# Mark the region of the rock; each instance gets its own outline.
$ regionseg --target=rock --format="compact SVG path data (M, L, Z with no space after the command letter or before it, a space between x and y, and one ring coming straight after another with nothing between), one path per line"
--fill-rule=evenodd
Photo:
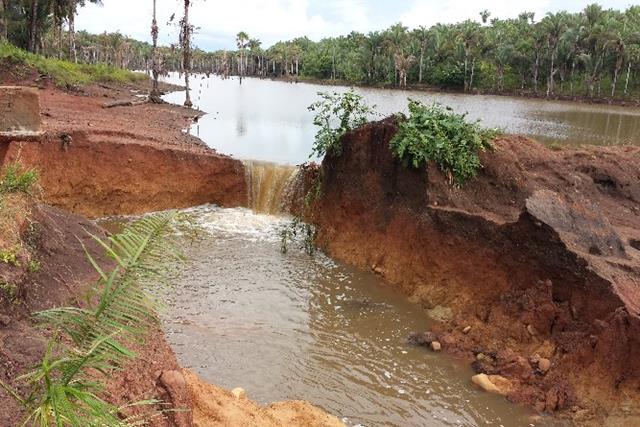
M409 336L408 340L410 344L417 345L428 345L432 342L438 340L435 334L431 332L427 331L422 333L413 333Z
M512 383L508 379L498 375L487 375L483 373L472 376L471 381L484 390L491 393L499 394L505 396L511 391L513 387Z
M166 391L165 395L161 396L161 400L172 405L164 409L190 408L192 405L192 397L184 376L181 371L172 370L168 370L162 372L158 380L160 388ZM191 427L193 423L192 411L169 411L168 416L172 419L173 425L180 427Z
M554 344L547 340L545 340L542 344L535 352L536 353L542 357L546 358L550 358L555 354L556 348Z
M529 324L527 327L527 329L528 333L532 336L536 336L538 334L535 328L532 324Z
M231 392L234 397L238 399L246 399L246 392L243 388L237 387L238 388L234 388Z
M499 389L491 382L486 374L483 373L472 376L471 381L482 389L486 391L494 393L498 393Z
M11 322L11 318L8 316L4 315L0 315L0 326L4 326L4 327L8 326Z
M428 310L427 309L427 314L433 319L440 322L446 322L452 319L453 314L451 309L440 305L436 305L436 306Z
M24 87L6 86L0 88L0 135L18 136L25 135L35 135L40 133L40 109L38 92L35 88Z
M545 358L539 358L538 363L538 368L542 373L546 373L550 368L551 366L551 362L549 359Z
M437 341L432 341L430 344L431 349L436 352L440 351L441 349L441 344Z
M468 334L471 330L472 329L471 326L466 326L462 331L464 334Z

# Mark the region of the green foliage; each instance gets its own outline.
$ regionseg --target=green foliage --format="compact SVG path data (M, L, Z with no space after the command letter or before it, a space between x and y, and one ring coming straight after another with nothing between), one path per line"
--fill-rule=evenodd
M31 194L37 185L39 177L37 170L33 169L22 170L22 167L17 163L13 163L5 166L0 177L0 194L13 193L20 193Z
M314 155L321 158L327 154L337 156L341 155L341 139L348 131L361 126L367 122L367 116L373 112L373 108L364 104L363 97L350 90L341 94L337 92L317 92L321 99L308 106L308 110L315 113L313 124L319 128L316 134L310 157Z
M427 106L417 101L409 100L409 117L399 122L398 131L390 143L390 148L394 156L402 161L405 165L409 165L415 168L420 168L428 162L433 161L457 183L461 184L476 175L481 165L478 153L491 148L491 140L499 134L499 130L482 128L478 122L467 122L464 115L455 114L450 108L435 104Z
M305 223L298 217L294 217L291 222L280 230L281 244L281 253L288 253L289 244L292 242L298 242L303 250L310 256L314 254L316 249L315 244L316 230L313 225Z
M41 265L39 261L35 259L33 259L29 261L27 267L27 271L30 273L35 273L41 270Z
M4 281L0 281L0 302L4 302L15 303L18 301L18 287L16 284ZM0 381L0 387L2 384Z
M122 232L105 240L92 236L117 265L110 271L105 271L87 251L87 258L100 276L88 299L87 308L73 307L56 308L37 313L36 318L54 329L56 335L50 342L44 358L33 371L18 378L27 384L28 392L23 396L0 381L0 385L10 392L27 410L26 424L41 426L121 426L140 425L143 420L130 418L123 420L118 416L122 409L105 402L98 395L102 388L96 377L97 372L106 375L122 366L123 362L136 356L127 347L128 342L142 338L147 329L157 322L156 311L160 306L161 285L165 283L173 261L183 260L176 245L167 235L178 217L173 211L146 217L125 228ZM155 404L157 401L141 401L133 405Z
M1 262L15 266L19 266L19 262L17 258L17 252L18 252L16 248L10 248L12 249L8 249L0 250L0 262Z
M146 75L102 64L78 64L62 60L48 58L22 50L8 43L4 43L0 42L0 61L5 61L15 64L29 66L34 68L39 72L48 76L54 80L58 86L68 87L86 84L96 82L107 82L130 83L147 79Z

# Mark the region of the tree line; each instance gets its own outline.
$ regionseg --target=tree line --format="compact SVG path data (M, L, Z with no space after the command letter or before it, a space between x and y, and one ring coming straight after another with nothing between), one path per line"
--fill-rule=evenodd
M640 6L631 6L626 11L606 10L597 4L591 4L579 13L558 12L548 14L538 21L531 12L524 12L514 19L491 19L489 10L480 12L478 21L467 20L456 24L438 24L428 28L422 26L411 30L401 24L396 24L383 31L374 31L367 34L356 32L343 36L326 38L316 42L304 37L279 42L264 50L260 42L241 33L248 43L238 43L238 51L220 51L207 54L201 61L215 73L336 80L352 84L409 86L426 85L467 91L526 92L550 96L557 95L599 97L629 97L640 91L637 80L640 69Z
M155 67L158 73L169 71L190 71L230 75L342 81L351 84L407 87L424 85L473 92L479 91L531 93L550 96L636 97L640 91L640 6L632 6L624 11L603 8L595 3L576 13L561 12L547 14L539 21L531 12L524 12L514 19L492 19L489 11L481 11L477 21L469 20L454 24L437 24L429 28L422 26L411 30L399 23L385 30L366 33L353 32L343 36L325 38L317 42L304 37L278 42L265 49L259 40L242 31L236 37L236 49L207 52L190 46L194 27L188 23L188 11L193 0L179 0L184 6L184 17L175 24L180 30L180 38L171 46L157 46L158 24L154 15L151 29L153 44L142 42L114 33L96 35L74 31L74 17L78 8L88 3L100 3L100 0L0 0L0 40L5 39L22 48L48 56L88 63L104 63L122 68L151 70Z

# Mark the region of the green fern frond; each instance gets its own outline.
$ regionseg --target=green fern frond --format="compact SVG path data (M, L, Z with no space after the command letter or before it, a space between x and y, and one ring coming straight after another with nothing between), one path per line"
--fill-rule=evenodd
M0 385L10 391L27 409L27 416L23 425L64 427L69 426L129 426L142 425L145 420L139 416L122 420L119 415L122 409L103 401L98 395L103 387L93 379L97 373L107 374L121 367L126 360L136 356L125 344L142 337L149 327L157 323L156 313L162 306L162 291L176 262L184 260L177 244L169 235L179 218L176 212L163 212L142 218L128 226L119 234L103 239L92 235L93 239L106 250L106 254L116 265L109 271L105 271L98 261L85 250L88 259L100 277L92 290L88 308L64 307L35 313L36 318L52 326L63 335L63 339L52 338L41 362L33 371L19 378L31 385L29 397L24 398L4 384ZM158 404L154 399L135 403L127 406ZM72 346L64 345L71 341Z

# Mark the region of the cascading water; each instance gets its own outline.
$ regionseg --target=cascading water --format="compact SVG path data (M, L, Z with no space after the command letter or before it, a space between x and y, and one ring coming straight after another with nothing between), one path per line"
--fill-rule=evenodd
M275 215L283 213L283 197L286 193L288 188L293 181L298 169L294 166L258 161L244 161L249 201L248 205L254 212L259 213Z

